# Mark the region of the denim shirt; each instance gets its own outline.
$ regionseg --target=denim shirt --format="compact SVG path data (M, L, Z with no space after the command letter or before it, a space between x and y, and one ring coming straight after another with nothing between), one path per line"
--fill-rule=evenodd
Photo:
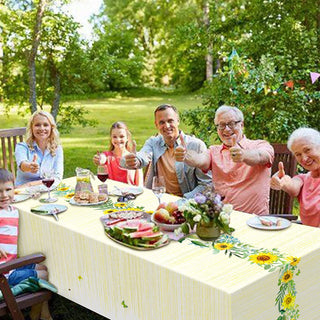
M205 185L212 183L211 172L205 174L203 171L197 168L191 167L184 163L175 161L176 172L181 191L185 198L192 198L197 193L203 190ZM157 136L152 137L147 140L141 150L136 155L140 162L142 167L146 166L150 163L146 177L145 184L146 188L152 188L152 178L157 175L157 163L159 159L165 152L168 148L161 134ZM205 145L201 140L191 136L186 135L181 132L188 149L196 151L198 153L204 153L207 149ZM178 146L180 142L180 138L175 141L174 147ZM123 166L123 161L120 162Z
M52 156L49 150L47 148L43 153L36 143L34 141L34 150L31 150L25 142L21 142L16 145L15 152L15 157L17 165L17 169L16 186L24 184L33 181L40 180L41 178L40 174L41 170L50 169L54 170L55 174L55 181L54 186L58 185L61 181L63 177L63 150L60 144L56 151L56 155ZM20 168L21 162L26 161L31 162L35 154L37 155L37 161L39 165L39 170L35 173L27 172L23 172Z

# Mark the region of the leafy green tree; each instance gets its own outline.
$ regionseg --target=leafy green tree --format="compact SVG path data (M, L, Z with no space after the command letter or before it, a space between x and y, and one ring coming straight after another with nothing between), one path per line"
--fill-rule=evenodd
M318 50L318 37L319 33L317 15L320 9L315 2L307 0L297 2L294 7L285 1L259 1L241 1L241 5L234 7L236 2L226 3L218 0L214 4L220 8L215 11L225 18L215 20L223 22L216 25L212 31L220 44L220 53L221 67L211 83L207 85L204 91L204 107L189 112L184 115L185 120L194 127L194 132L208 142L216 137L213 120L215 111L219 105L224 104L235 105L241 108L245 115L246 131L250 138L265 138L271 141L286 141L289 134L299 126L310 126L319 129L319 117L318 110L320 103L319 84L311 85L309 73L318 69L320 56ZM237 14L228 14L231 10ZM240 27L230 28L235 25Z
M2 98L8 111L14 105L19 104L21 113L26 113L25 105L26 97L29 92L30 112L34 112L38 107L42 109L45 103L51 105L50 111L55 118L60 114L60 126L65 129L70 129L71 125L78 123L82 125L94 125L93 121L86 120L84 116L87 112L83 107L77 108L69 106L61 106L60 102L61 88L64 84L62 80L64 76L62 68L69 54L78 50L81 45L79 35L77 30L79 26L71 18L61 13L52 1L26 2L22 1L12 2L8 1L4 6L5 10L3 14L4 20L4 35L1 41L3 47L2 62L3 75L2 80ZM74 116L69 119L65 116L72 111Z

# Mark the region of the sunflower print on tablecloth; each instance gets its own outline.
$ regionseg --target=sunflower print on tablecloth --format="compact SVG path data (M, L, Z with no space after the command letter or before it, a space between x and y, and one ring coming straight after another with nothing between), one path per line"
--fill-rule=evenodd
M223 234L214 242L208 242L193 238L193 236L184 238L180 241L188 241L193 245L201 247L211 248L213 253L217 254L223 251L230 257L235 256L263 268L270 273L278 270L279 274L278 283L279 290L275 300L275 305L277 306L279 314L280 314L276 320L295 320L299 318L299 307L295 302L297 291L296 292L294 277L300 274L298 267L301 258L291 256L287 256L275 248L271 250L263 248L258 249L248 244L243 243L238 239L229 235Z

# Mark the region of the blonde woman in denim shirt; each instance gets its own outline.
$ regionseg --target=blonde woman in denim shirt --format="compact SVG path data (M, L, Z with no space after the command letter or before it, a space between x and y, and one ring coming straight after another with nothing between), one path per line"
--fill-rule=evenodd
M17 143L15 150L15 155L17 166L17 171L16 186L27 185L34 185L41 184L41 172L45 170L53 170L55 174L55 185L59 184L63 177L63 150L59 139L59 135L54 118L51 114L45 111L36 111L30 118L27 128L26 142Z

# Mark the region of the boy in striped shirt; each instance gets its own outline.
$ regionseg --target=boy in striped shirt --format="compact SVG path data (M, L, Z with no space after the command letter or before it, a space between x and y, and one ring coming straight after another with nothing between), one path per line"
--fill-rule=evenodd
M18 209L11 205L14 198L14 178L11 172L10 172L5 169L0 168L0 264L17 258L18 231L19 229L19 213ZM10 286L13 286L30 277L33 277L48 280L48 274L46 266L38 264L32 264L13 270L8 276L8 281ZM48 310L47 301L42 305L41 316L42 319L52 319Z

